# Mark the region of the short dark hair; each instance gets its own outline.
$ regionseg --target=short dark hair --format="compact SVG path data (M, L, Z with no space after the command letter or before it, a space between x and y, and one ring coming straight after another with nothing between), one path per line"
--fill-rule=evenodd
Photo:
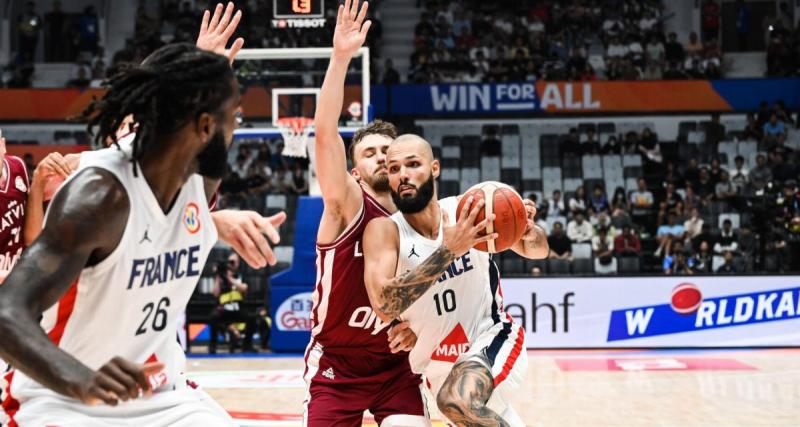
M355 146L365 138L370 135L381 135L393 139L397 138L397 130L394 124L377 119L356 131L353 136L352 141L349 147L349 156L354 162Z

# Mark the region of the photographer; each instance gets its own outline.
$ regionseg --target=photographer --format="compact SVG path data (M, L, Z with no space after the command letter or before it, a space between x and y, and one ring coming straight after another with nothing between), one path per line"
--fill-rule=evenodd
M243 345L243 352L256 352L252 344L253 335L255 327L255 317L247 313L241 305L248 288L238 275L239 260L238 255L232 252L227 261L218 263L216 270L215 282L212 294L218 299L218 304L212 312L210 321L211 335L209 346L209 354L216 354L217 339L222 326L226 326L230 337L230 352L234 351L238 346L241 335L240 330L236 327L237 323L245 323L245 333Z

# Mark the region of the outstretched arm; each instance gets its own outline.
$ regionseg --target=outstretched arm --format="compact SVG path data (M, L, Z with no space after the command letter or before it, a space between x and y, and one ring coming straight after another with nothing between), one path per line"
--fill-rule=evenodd
M321 243L327 243L335 239L347 223L354 217L361 205L361 190L358 184L347 172L347 162L344 143L339 133L338 124L343 104L345 78L351 59L363 44L370 26L370 21L364 22L369 3L365 2L359 13L359 0L345 0L345 4L339 6L333 44L333 53L321 89L315 115L316 173L324 201L325 209L320 226L319 239Z
M139 397L140 391L149 392L150 386L147 377L148 367L115 358L96 372L56 346L40 327L37 318L64 295L86 266L95 265L107 257L118 245L128 220L130 203L122 184L109 172L91 167L82 172L58 193L52 203L47 221L40 235L23 255L0 290L0 356L30 377L50 389L88 404L103 402L113 405L120 401ZM163 369L163 364L152 367L157 370Z
M473 208L471 197L463 208L461 219L455 226L448 226L447 215L443 214L442 219L445 223L443 245L413 270L396 276L397 255L399 247L399 237L397 227L390 218L379 218L372 221L367 225L362 241L365 260L365 281L370 301L376 314L384 321L390 321L398 317L430 288L454 260L479 243L497 237L498 234L480 235L492 217L486 219L475 225L475 220L484 203L481 199Z

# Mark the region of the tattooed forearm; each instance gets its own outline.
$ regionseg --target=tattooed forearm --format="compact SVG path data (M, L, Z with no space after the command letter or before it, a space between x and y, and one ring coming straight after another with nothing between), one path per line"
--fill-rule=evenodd
M397 317L423 295L445 271L455 258L452 252L445 246L442 246L430 256L415 269L394 278L382 288L382 303L380 309L386 316Z
M532 239L526 240L525 244L526 248L534 249L538 249L542 247L542 246L547 247L548 245L547 240L547 236L545 232L542 228L537 225L534 225L531 231Z
M490 409L486 405L494 389L494 382L490 372L484 365L475 361L468 361L455 364L437 396L437 405L440 410L447 418L458 426L510 426L507 422L496 413Z

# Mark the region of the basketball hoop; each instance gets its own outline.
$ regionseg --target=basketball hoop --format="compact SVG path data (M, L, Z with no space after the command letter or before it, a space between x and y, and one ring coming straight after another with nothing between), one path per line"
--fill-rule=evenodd
M293 157L307 158L307 147L311 132L313 129L314 120L310 118L300 117L289 117L278 119L276 124L284 140L284 148L282 152L282 156Z

